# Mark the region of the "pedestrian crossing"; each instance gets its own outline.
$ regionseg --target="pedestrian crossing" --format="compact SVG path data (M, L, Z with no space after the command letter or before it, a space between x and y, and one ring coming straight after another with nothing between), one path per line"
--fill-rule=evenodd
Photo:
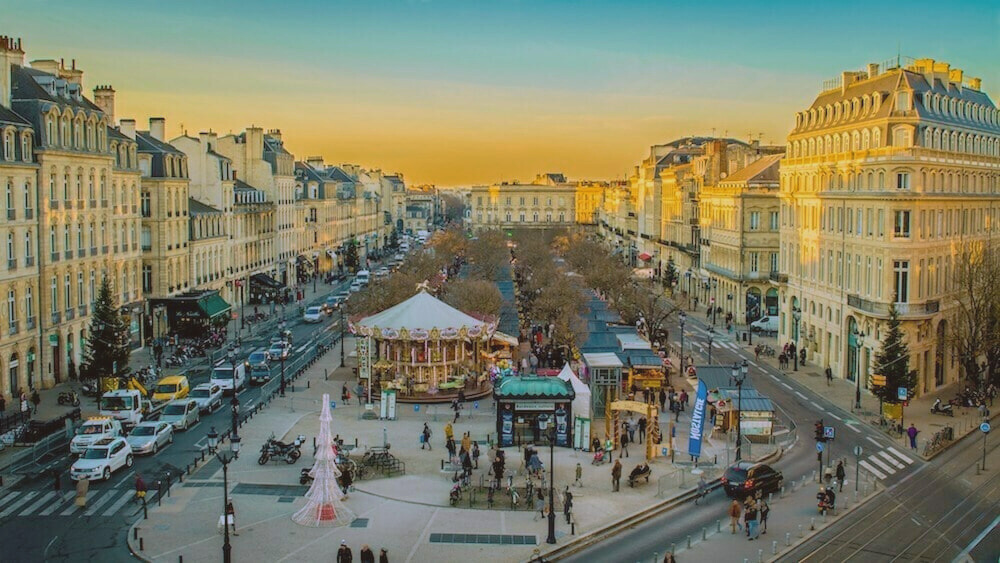
M884 480L898 471L904 469L915 461L902 452L893 447L890 447L876 452L859 461L859 466L880 480Z
M88 491L86 504L82 507L76 505L75 499L76 495L75 491L11 491L0 497L0 518L25 516L90 517L98 516L111 517L123 511L129 514L134 513L138 507L133 502L136 491L127 487L96 489ZM157 491L147 491L146 502L150 503L156 500Z

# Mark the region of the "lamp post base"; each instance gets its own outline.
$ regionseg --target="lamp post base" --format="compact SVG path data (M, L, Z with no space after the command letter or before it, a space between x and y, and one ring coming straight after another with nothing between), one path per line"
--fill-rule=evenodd
M554 513L550 507L548 518L548 536L545 543L552 544L556 544L555 529L555 522L556 518Z

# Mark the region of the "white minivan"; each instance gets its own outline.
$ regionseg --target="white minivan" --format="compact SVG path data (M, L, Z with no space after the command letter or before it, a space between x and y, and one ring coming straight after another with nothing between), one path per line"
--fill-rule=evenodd
M778 318L775 316L765 316L751 323L751 330L755 332L766 334L776 334L778 330Z
M223 393L233 393L234 381L233 365L228 360L222 360L214 366L211 376L210 383L219 386ZM246 387L246 365L244 362L236 363L235 382L237 392Z
M366 270L361 270L357 272L354 281L359 283L363 285L367 285L371 279L371 275L370 271Z

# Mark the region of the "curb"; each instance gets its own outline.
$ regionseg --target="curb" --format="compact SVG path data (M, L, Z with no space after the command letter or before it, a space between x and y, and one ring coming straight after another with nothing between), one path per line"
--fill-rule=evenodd
M950 449L960 441L976 432L978 428L973 427L962 436L958 436L954 439L928 456L921 454L918 455L925 461L930 461L940 454ZM1000 411L988 418L992 426L993 421L1000 417Z

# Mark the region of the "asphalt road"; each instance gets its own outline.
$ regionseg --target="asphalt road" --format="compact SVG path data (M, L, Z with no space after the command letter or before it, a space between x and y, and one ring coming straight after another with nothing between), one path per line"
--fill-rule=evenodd
M784 557L780 561L834 562L849 561L865 562L884 561L953 561L968 548L971 561L997 561L1000 550L1000 444L994 437L992 446L987 443L987 467L991 470L979 477L975 464L982 462L983 436L977 432L968 436L924 467L860 508L845 519L836 522Z
M0 548L3 562L112 562L132 560L127 551L125 534L142 509L131 501L135 475L138 471L153 490L157 479L165 480L168 471L174 478L206 448L206 434L213 425L220 433L231 427L230 397L224 397L223 405L214 412L202 415L201 422L188 430L176 433L174 443L152 456L136 457L132 470L118 470L108 482L91 482L87 508L76 509L71 499L76 484L68 478L68 470L75 458L67 452L55 462L60 474L61 491L54 491L54 478L47 477L21 482L0 498ZM312 355L318 339L328 340L340 329L337 314L319 324L304 324L300 318L287 322L292 334L293 352L285 363L286 374L291 374ZM240 412L245 413L261 400L261 388L251 386L239 393ZM269 340L271 332L244 341L240 354L245 355ZM190 373L192 387L209 379L208 369ZM326 286L333 293L346 290L348 283ZM272 371L274 377L279 377L280 368L277 362ZM321 302L325 296L317 296L312 303ZM326 354L339 354L335 347ZM151 490L150 503L156 497ZM257 444L247 444L255 449Z
M862 461L874 455L878 461L866 461L882 473L882 483L888 485L898 482L925 465L917 456L901 448L818 394L782 376L781 372L754 360L752 348L734 343L730 336L724 344L717 333L712 349L713 365L730 365L747 359L750 365L748 381L779 407L779 416L787 426L788 420L795 421L797 441L773 466L782 472L787 486L791 481L813 476L813 472L819 470L813 433L813 423L820 418L836 430L836 439L827 445L832 447L831 465L844 458L849 480L853 480L856 463L852 452L856 446L862 446ZM721 489L717 489L696 506L691 502L652 518L574 555L565 560L582 562L603 561L648 561L656 554L663 555L673 543L681 547L689 537L699 538L704 527L714 531L720 518L723 526L727 525L726 511L729 501ZM707 364L707 339L706 324L695 315L689 315L685 327L685 349L694 357L696 365ZM781 518L780 510L772 509L771 519ZM904 456L910 463L896 456L893 450ZM890 465L889 459L897 459L896 465Z

